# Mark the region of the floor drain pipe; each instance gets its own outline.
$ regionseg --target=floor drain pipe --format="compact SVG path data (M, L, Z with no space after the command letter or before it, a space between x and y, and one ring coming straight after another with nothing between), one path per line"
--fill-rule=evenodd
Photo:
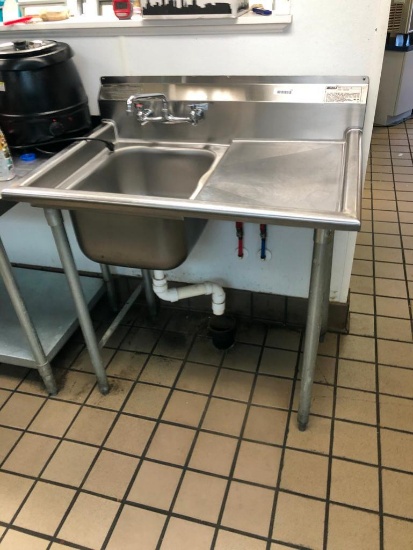
M161 299L166 301L173 302L192 297L204 295L212 295L212 308L214 315L223 315L225 310L225 292L221 286L211 282L207 282L176 288L168 288L168 284L164 272L160 270L155 270L153 273L153 289L156 295Z

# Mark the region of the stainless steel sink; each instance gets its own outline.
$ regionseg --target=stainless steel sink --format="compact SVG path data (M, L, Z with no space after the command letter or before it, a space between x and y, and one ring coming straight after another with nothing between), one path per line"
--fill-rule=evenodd
M127 146L110 154L95 168L91 174L68 188L89 191L163 197L188 198L194 193L201 178L208 170L215 159L214 153L208 150L187 148L165 147Z
M85 255L96 262L123 266L153 269L173 269L184 261L204 229L206 221L192 218L170 219L163 217L148 217L122 212L106 212L95 210L72 210L71 215L78 241ZM84 170L77 172L60 186L66 189L84 191L101 194L128 195L189 199L196 190L201 178L210 168L216 159L214 152L200 148L134 145L118 143L114 153L103 151L103 155L98 155Z

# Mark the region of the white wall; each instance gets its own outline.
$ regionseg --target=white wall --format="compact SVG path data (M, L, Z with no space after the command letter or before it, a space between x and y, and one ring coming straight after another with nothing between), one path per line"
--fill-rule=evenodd
M89 96L92 113L97 114L97 98L100 76L123 75L365 75L371 78L364 137L365 164L367 159L379 83L390 0L292 0L293 25L285 33L267 34L157 36L79 37L65 35L64 41L70 44L75 52L75 60ZM269 227L268 246L272 253L272 261L262 263L256 256L259 246L259 227L247 224L246 229L246 248L251 252L247 259L240 261L235 255L236 241L234 223L210 221L201 239L188 260L179 268L170 273L170 278L191 282L209 278L231 287L305 297L308 292L312 242L311 230L276 227ZM0 231L13 261L46 265L59 265L41 212L35 212L27 206L18 206L0 220ZM333 267L331 299L344 302L347 297L355 240L355 234L337 233ZM76 252L78 264L81 269L91 269L93 264Z

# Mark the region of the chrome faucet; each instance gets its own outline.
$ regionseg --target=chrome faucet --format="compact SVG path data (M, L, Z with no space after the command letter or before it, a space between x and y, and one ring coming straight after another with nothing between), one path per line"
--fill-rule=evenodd
M188 117L175 117L170 111L168 100L164 94L160 93L151 93L147 94L138 94L132 95L128 98L127 103L126 112L131 115L136 109L136 118L143 126L149 122L160 122L168 124L190 123L195 126L204 116L204 110L201 106L195 105L189 105L190 112ZM145 108L144 103L153 100L158 100L162 101L161 116L153 116L153 111L149 108Z

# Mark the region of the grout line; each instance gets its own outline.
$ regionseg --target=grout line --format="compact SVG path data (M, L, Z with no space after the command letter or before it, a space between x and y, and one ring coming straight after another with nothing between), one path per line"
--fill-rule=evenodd
M323 539L323 549L327 550L328 546L329 520L331 498L332 469L334 453L333 451L334 445L334 434L336 418L335 414L336 412L338 380L338 374L341 337L338 336L336 344L336 356L334 378L333 404L332 413L332 418L330 430L330 439L328 461L326 497L324 528Z
M268 538L266 550L271 550L272 538L279 495L281 490L280 488L282 476L282 472L284 465L285 455L287 447L287 443L292 415L292 410L297 383L300 364L300 356L304 340L304 331L300 335L299 351L295 368L295 374L292 385L288 412L287 416L282 449L281 453L279 469L277 477L276 488L274 496L270 519L270 523L268 533Z

